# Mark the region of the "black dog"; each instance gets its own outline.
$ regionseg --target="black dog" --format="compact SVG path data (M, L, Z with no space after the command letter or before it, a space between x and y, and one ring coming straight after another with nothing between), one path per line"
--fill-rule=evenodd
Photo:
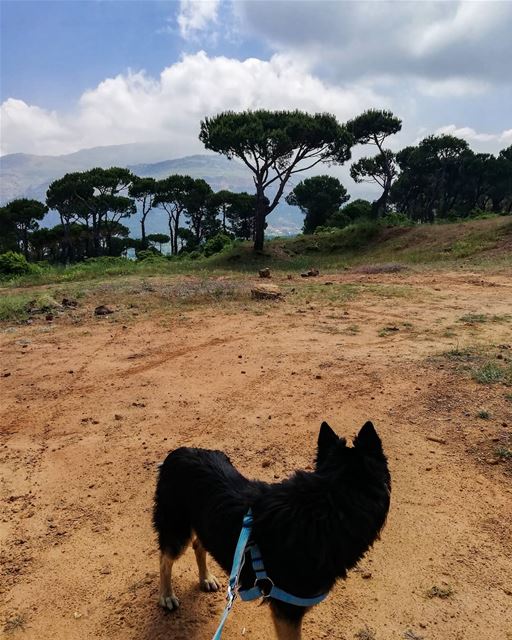
M174 561L181 555L192 539L199 570L200 587L206 591L216 591L220 584L207 568L206 552L210 553L226 572L230 571L244 516L251 508L253 516L252 538L259 547L267 573L277 587L298 597L309 598L330 591L337 578L345 577L378 537L387 517L390 501L390 477L381 441L370 421L364 425L350 447L324 422L320 428L315 468L312 472L298 471L290 478L275 484L248 480L235 469L223 452L183 447L170 453L161 467L155 496L154 521L161 553L160 570L160 604L171 611L180 605L172 588L171 572ZM270 603L277 635L280 640L295 640L301 637L301 622L306 609L271 598L266 598ZM240 577L240 589L249 589L254 585L255 577L251 562L246 561Z

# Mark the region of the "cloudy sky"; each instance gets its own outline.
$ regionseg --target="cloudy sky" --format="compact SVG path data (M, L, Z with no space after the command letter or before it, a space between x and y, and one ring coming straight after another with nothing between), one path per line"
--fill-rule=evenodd
M369 107L389 108L403 119L403 130L391 146L399 148L433 132L448 132L466 138L474 149L495 152L512 142L512 1L327 2L323 0L212 0L208 1L42 0L1 0L1 153L61 154L92 146L138 142L155 142L169 144L169 158L203 151L197 138L200 118L227 109L294 108L335 113L342 122Z

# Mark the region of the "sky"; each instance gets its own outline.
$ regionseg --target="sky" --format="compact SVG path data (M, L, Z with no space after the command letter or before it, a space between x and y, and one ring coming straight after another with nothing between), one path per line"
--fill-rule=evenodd
M205 1L101 0L0 0L0 153L62 154L94 146L140 142L167 143L170 158L205 151L198 139L200 119L222 111L264 108L332 112L343 122L369 108L388 108L403 120L403 130L389 144L395 150L433 133L450 133L465 138L475 150L495 153L512 142L512 2L415 1L327 2L323 0L209 0Z

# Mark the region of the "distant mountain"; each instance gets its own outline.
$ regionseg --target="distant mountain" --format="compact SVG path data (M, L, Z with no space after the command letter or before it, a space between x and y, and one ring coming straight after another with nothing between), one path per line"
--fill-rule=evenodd
M254 187L251 172L240 162L215 154L201 154L172 159L161 159L168 157L170 152L167 145L135 143L134 144L97 147L59 156L42 156L26 154L11 154L0 157L0 205L20 196L44 201L49 184L69 172L86 170L97 166L107 168L111 166L127 167L137 175L160 179L172 174L184 174L205 179L215 191L223 189L253 193ZM297 233L302 225L302 216L296 208L290 207L283 201L269 217L269 234L286 235ZM148 216L147 229L149 233L166 232L168 222L162 212L156 210ZM138 215L125 221L134 236L140 235ZM58 222L56 212L50 212L44 221L45 225L52 226Z

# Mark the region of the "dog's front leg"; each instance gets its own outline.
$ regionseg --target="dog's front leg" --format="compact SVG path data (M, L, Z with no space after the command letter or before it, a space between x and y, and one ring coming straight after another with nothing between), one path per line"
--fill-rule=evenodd
M301 640L302 635L301 632L302 620L297 621L293 621L282 617L277 613L275 608L271 606L272 617L278 640Z

